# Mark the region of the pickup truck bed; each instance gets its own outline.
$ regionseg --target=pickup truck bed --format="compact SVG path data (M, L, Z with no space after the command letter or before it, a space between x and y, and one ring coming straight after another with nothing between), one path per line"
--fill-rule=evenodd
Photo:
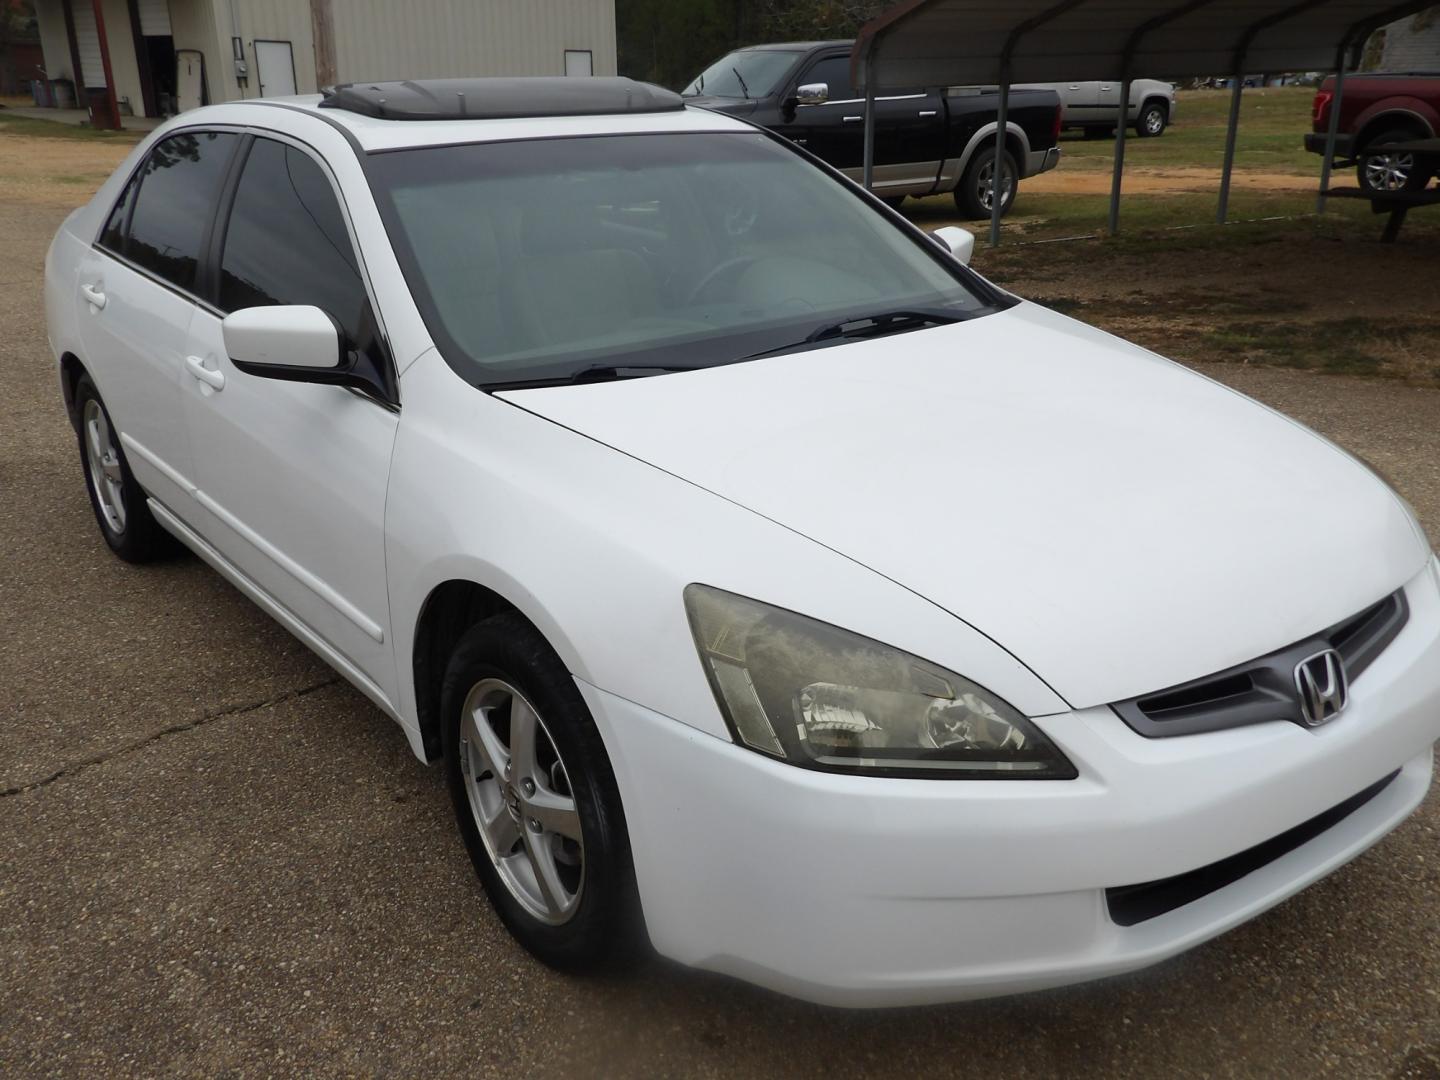
M1381 149L1382 144L1394 144L1440 136L1440 74L1412 73L1348 76L1344 84L1334 162L1341 166L1355 165L1361 190L1368 193L1424 191L1440 162L1432 155ZM1315 153L1324 154L1335 94L1334 78L1322 82L1313 104L1313 131L1305 136L1305 148Z

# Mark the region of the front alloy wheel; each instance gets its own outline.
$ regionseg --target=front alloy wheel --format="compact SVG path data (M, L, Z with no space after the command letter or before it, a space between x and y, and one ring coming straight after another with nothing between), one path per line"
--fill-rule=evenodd
M537 630L516 612L493 616L471 627L456 644L446 668L439 701L447 778L461 836L489 900L512 936L550 966L575 971L622 965L645 955L633 865L618 786L602 740L573 676Z
M462 708L459 759L469 805L489 858L510 893L535 919L556 926L571 919L579 903L584 882L583 831L565 765L537 709L514 687L498 678L480 680L470 691Z

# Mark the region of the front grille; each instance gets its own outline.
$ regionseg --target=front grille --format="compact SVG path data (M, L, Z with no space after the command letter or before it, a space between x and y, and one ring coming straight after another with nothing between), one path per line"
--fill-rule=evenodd
M1302 661L1320 651L1333 648L1343 657L1348 678L1352 683L1398 635L1408 621L1409 611L1403 589L1322 633L1254 661L1168 689L1111 705L1118 715L1137 733L1154 738L1193 734L1277 720L1302 722L1294 668Z
M1378 782L1319 815L1279 835L1228 858L1180 875L1146 883L1107 889L1105 894L1111 920L1120 926L1132 926L1167 913L1226 887L1319 836L1380 794L1400 773L1396 770Z

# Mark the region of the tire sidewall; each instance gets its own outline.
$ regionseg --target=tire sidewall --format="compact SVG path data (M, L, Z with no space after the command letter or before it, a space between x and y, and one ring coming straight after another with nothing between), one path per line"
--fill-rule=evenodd
M1137 136L1141 138L1157 137L1163 133L1167 126L1167 114L1163 106L1155 102L1151 102L1142 107L1136 126ZM1151 132L1147 124L1147 117L1152 114L1158 114L1160 118L1160 125L1158 130Z
M104 539L113 552L129 562L149 562L160 553L155 533L160 530L150 515L147 503L148 497L133 476L112 416L89 375L85 374L77 380L74 397L78 451L87 494L95 518ZM91 473L84 416L86 403L93 400L98 405L112 434L112 444L120 466L122 494L125 502L125 526L121 531L114 530L106 518L95 489L97 481Z
M1423 190L1429 183L1431 172L1422 154L1412 154L1415 164L1405 186L1394 191L1372 187L1368 180L1368 167L1371 156L1369 146L1405 140L1412 140L1417 137L1411 132L1395 130L1383 133L1369 140L1365 150L1361 151L1357 158L1356 170L1358 183L1362 191L1368 194L1382 195L1400 192L1413 192Z
M460 834L487 896L510 933L543 962L563 970L586 970L626 959L623 953L636 947L637 907L628 839L612 770L587 707L568 672L538 634L522 620L502 616L477 625L459 643L446 670L441 697L445 772ZM473 816L457 752L464 702L476 683L489 678L501 679L519 691L538 712L565 765L581 823L584 854L582 891L574 916L554 926L537 920L510 891L492 862Z
M957 190L956 199L958 209L970 220L981 220L989 218L992 214L981 203L976 190L979 174L996 156L996 147L992 145L977 152L963 174L961 185ZM1009 197L1002 200L1001 217L1008 215L1018 194L1019 176L1018 164L1010 151L1004 150L1004 162L1016 181L1011 185Z

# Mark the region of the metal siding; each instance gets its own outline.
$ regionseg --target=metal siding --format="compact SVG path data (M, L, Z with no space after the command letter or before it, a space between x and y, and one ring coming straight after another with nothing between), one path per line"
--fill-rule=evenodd
M142 36L169 36L172 34L168 0L138 0L137 7Z
M86 89L104 88L106 84L99 45L98 32L93 10L89 3L79 0L72 7L76 44L82 70L81 76Z
M595 75L616 74L614 0L413 0L403 5L377 0L335 0L334 33L338 79L346 81L497 75L563 75L565 49L592 50Z

